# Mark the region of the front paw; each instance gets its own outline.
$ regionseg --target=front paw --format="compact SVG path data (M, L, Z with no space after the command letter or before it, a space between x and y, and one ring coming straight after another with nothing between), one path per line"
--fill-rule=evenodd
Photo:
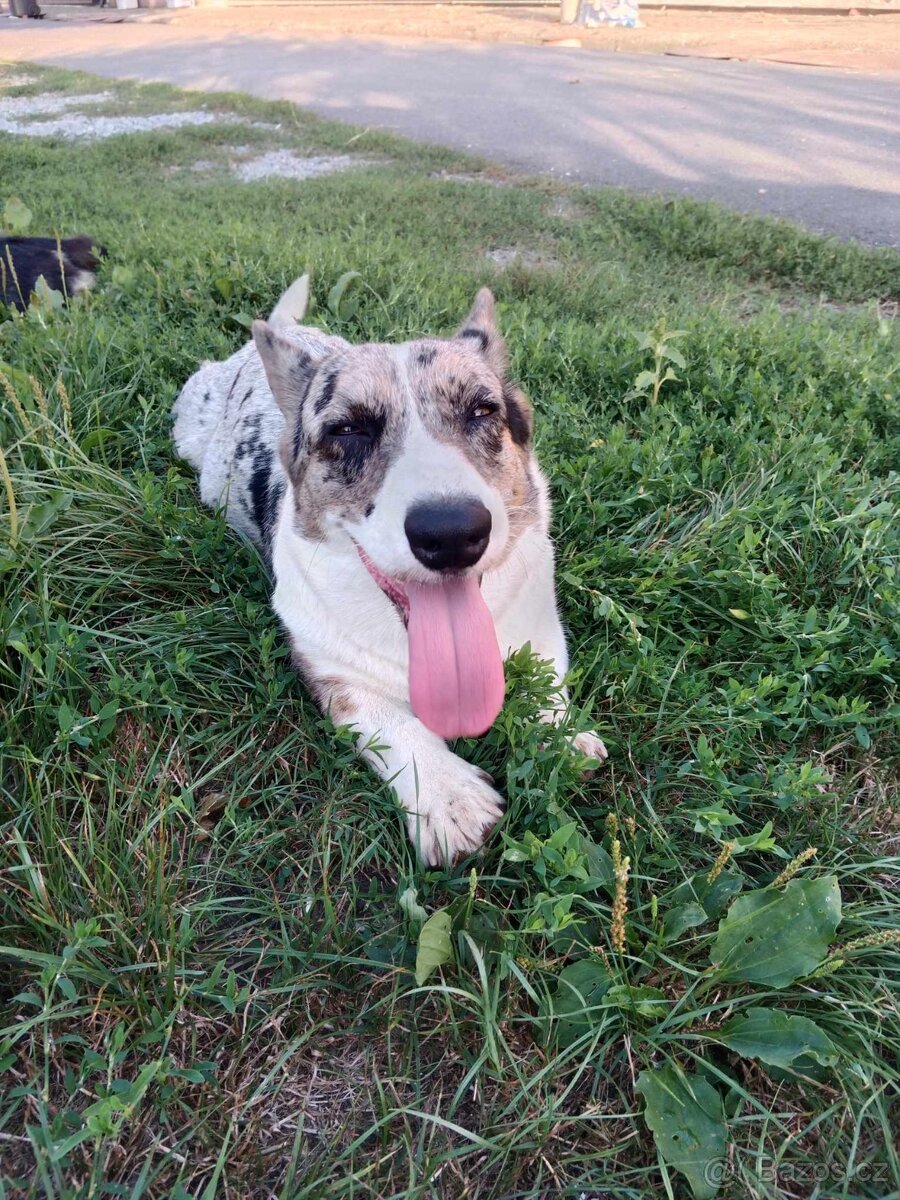
M414 804L409 805L407 823L410 838L426 865L435 866L443 862L447 865L480 849L492 828L501 820L503 800L491 785L490 776L460 759L455 759L442 772L428 781L420 780L419 793Z
M593 732L584 731L574 736L569 743L572 750L586 757L597 760L598 764L606 760L608 756L608 752L602 740ZM596 769L592 766L591 770Z

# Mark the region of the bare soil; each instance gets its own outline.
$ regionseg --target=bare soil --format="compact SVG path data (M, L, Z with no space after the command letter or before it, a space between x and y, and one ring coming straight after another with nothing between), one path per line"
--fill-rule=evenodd
M565 37L577 37L585 49L639 53L685 54L705 57L749 59L882 72L900 71L900 12L855 15L720 11L671 8L641 10L642 29L587 29L561 25L553 7L503 8L444 5L393 5L372 3L336 6L248 5L240 7L176 10L172 19L220 33L258 32L263 24L269 33L320 38L344 36L536 44Z

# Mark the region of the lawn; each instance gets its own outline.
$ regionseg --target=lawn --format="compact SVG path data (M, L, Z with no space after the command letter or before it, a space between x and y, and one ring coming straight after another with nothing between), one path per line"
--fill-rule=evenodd
M96 113L196 110L218 117L200 126L128 134L89 144L0 134L0 212L34 232L94 233L110 250L96 292L65 310L46 296L23 317L0 313L0 718L0 1197L450 1198L898 1197L900 1069L897 742L899 258L709 206L510 178L479 162L238 96L199 97L28 69L29 84L8 68L0 95L108 90ZM493 773L509 802L484 855L448 872L418 868L389 790L355 760L350 732L334 730L303 691L266 603L269 583L259 557L198 503L195 480L169 446L169 410L180 386L203 358L229 354L303 268L313 274L314 320L353 339L390 340L452 331L482 283L495 289L516 375L535 402L538 453L553 483L561 608L571 636L573 727L597 727L611 756L591 779L534 718L549 685L541 665L524 653L509 665L510 699L492 733L463 752ZM360 156L357 168L312 179L238 182L231 162L275 149Z

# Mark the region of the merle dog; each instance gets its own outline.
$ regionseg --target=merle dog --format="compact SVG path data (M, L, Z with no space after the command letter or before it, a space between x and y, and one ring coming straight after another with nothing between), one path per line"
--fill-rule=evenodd
M212 507L223 507L229 523L261 545L275 576L273 605L289 636L296 664L316 698L337 723L355 727L362 756L395 790L406 813L409 833L426 863L449 860L478 848L501 814L502 800L485 774L449 750L446 740L485 733L497 717L505 695L503 657L527 644L554 667L563 703L568 651L555 597L548 488L532 449L532 411L527 399L507 375L506 354L490 292L483 288L456 335L391 345L351 343L296 321L304 315L308 285L304 276L281 298L268 322L255 322L252 341L224 362L207 362L187 381L176 403L173 435L178 452L198 470L201 499ZM600 761L607 756L602 741L590 732L573 738L575 750ZM558 722L563 710L549 710L541 719Z

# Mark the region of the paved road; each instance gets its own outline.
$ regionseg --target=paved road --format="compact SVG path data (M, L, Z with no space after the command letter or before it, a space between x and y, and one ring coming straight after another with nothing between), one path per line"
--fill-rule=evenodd
M266 98L286 98L322 114L472 151L511 167L587 182L716 199L735 209L789 217L813 229L876 244L900 244L900 76L697 59L623 55L530 46L306 38L280 35L198 35L187 22L170 25L41 25L3 21L0 58L27 59L88 70L106 76L165 81L203 90L239 89Z

